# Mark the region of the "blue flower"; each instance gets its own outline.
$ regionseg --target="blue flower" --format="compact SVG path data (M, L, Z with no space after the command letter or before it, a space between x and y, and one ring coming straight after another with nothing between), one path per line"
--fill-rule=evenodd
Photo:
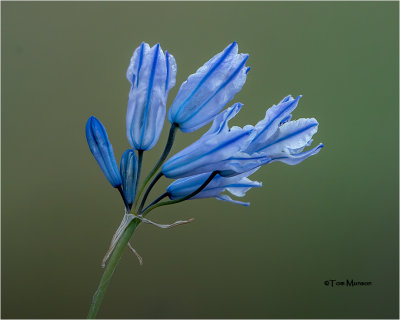
M127 70L127 77L131 84L131 88L129 97L126 120L127 138L133 148L137 150L149 150L157 143L163 127L166 111L166 103L169 90L175 85L175 80L177 68L174 57L167 52L163 53L159 43L151 48L147 43L143 43L134 52Z
M280 161L290 165L298 164L310 156L318 153L324 144L320 144L310 150L303 152L304 148L311 145L312 141L312 137L318 130L318 124L317 120L313 118L309 119L299 119L294 121L290 121L291 117L291 112L296 108L301 95L294 100L290 95L277 104L267 110L265 118L255 125L256 134L246 150L247 153L263 155L270 158L271 162Z
M109 140L106 132L104 127L98 119L93 116L88 119L86 126L86 136L89 147L94 157L98 163L101 169L112 186L116 188L122 184L121 176L115 159L112 146Z
M121 158L120 167L120 172L122 177L122 181L123 193L128 205L132 205L136 194L137 182L138 160L136 156L135 151L131 149L127 149L123 154Z
M180 129L184 132L192 132L202 127L212 121L216 116L235 95L240 91L246 80L246 76L249 69L245 65L248 58L248 54L238 54L238 47L236 42L234 42L206 63L193 74L182 84L176 97L168 113L168 120L172 123L178 124Z
M254 137L255 132L254 127L249 125L242 128L235 126L231 128L228 127L228 121L236 115L243 104L237 103L218 115L215 119L210 129L198 140L169 159L162 167L162 173L169 178L180 178L213 171L218 171L221 176L231 176L248 171L270 161L270 158L260 154L249 154L244 152Z
M240 197L245 196L246 192L253 187L261 187L262 183L248 179L247 177L256 171L256 169L231 177L223 177L218 175L199 193L190 199L210 198L214 197L219 200L227 201L246 206L250 205L248 203L234 200L225 194L220 194L226 190L235 196ZM209 172L176 180L167 187L167 191L169 198L173 200L182 198L192 193L200 187L207 179L210 175L210 172Z

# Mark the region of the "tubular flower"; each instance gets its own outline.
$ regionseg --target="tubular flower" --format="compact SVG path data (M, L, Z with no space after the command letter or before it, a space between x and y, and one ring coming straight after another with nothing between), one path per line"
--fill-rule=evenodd
M208 61L186 80L181 86L177 95L168 112L168 120L172 123L178 124L180 129L184 132L192 132L202 127L212 121L216 116L235 95L240 91L246 80L247 72L250 70L245 65L248 58L248 54L238 54L238 47L235 41L221 52Z
M127 70L127 77L131 85L128 104L126 120L127 138L133 148L137 150L149 150L156 144L158 140L163 127L166 111L166 103L169 90L175 85L175 80L177 68L174 57L167 52L163 53L159 43L151 48L147 43L143 43L134 52Z
M291 117L291 112L296 108L301 95L294 100L290 95L277 104L267 110L265 118L255 125L255 129L256 133L253 140L247 147L246 152L252 154L256 153L270 158L271 162L280 161L290 165L298 164L310 156L318 153L323 146L322 143L307 151L303 152L304 148L311 145L313 140L312 137L318 130L318 124L317 120L313 118L309 119L299 119L294 121L290 121Z
M123 154L121 158L120 167L120 171L122 179L122 183L123 193L126 200L129 205L132 205L136 194L137 178L138 164L138 160L135 153L133 149L127 149Z
M94 157L95 158L104 174L112 186L116 188L122 184L121 176L116 162L111 143L110 143L106 132L104 127L98 119L93 116L88 119L86 126L86 136L89 147Z
M256 171L256 169L231 177L223 177L218 175L200 192L188 200L195 199L214 197L219 200L227 201L246 206L250 203L233 200L227 194L220 194L226 190L235 196L240 197L245 196L246 192L253 187L261 187L262 183L248 179L247 177ZM176 180L167 187L167 191L169 198L173 200L185 197L185 196L189 195L200 187L212 173L209 172Z
M169 159L162 167L162 173L169 178L180 178L202 173L217 171L222 176L232 176L243 172L248 171L271 160L263 155L250 155L244 152L254 137L255 132L253 126L248 125L243 128L235 126L231 128L228 127L228 121L236 115L243 104L237 103L218 115L215 119L210 129L198 140Z

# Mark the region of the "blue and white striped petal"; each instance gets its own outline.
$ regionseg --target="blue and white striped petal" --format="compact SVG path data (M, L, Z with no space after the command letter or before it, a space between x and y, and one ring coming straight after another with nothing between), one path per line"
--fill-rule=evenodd
M319 145L307 151L303 152L290 154L291 153L284 153L277 155L275 155L271 156L271 162L280 161L285 163L289 165L296 165L303 161L309 157L318 153L324 146L321 142Z
M183 132L192 132L202 127L212 121L215 117L235 95L236 93L240 91L246 80L248 69L245 65L248 58L248 54L239 54L237 43L234 42L206 63L193 74L182 84L176 97L168 113L168 120L172 123L177 123Z
M244 202L236 200L234 200L229 196L225 194L222 194L215 197L218 200L220 200L229 202L240 205L248 207L251 204L248 202Z
M250 145L247 151L249 153L257 152L277 131L278 127L289 121L292 117L291 112L297 107L299 100L302 96L298 96L295 100L291 95L289 95L281 101L278 105L274 105L267 110L266 113L265 118L259 122L255 126L257 133L254 139Z
M99 165L104 174L112 186L116 188L122 184L121 176L117 165L112 146L108 138L108 136L102 123L96 118L93 116L88 119L85 130L87 141L90 149L95 159Z
M159 44L157 44L151 48L147 43L143 43L135 51L131 59L130 64L127 70L127 77L131 85L129 96L126 120L127 138L133 148L137 150L149 150L157 143L163 127L166 111L166 104L169 90L175 85L175 81L177 68L174 57L167 52L163 52Z
M210 128L207 132L207 135L224 133L228 131L229 131L229 129L228 122L237 115L237 114L241 109L243 105L242 103L236 103L230 107L216 116Z
M313 118L309 119L300 119L293 121L288 122L280 126L274 136L265 142L265 144L260 147L256 152L262 152L271 155L279 154L281 152L285 152L289 154L296 153L303 150L306 146L310 145L313 136L318 130L318 123L316 119Z

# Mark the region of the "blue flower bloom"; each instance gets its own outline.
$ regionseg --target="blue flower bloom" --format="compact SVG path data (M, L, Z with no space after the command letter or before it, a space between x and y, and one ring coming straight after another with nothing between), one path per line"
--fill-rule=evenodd
M195 199L214 197L219 200L227 201L246 206L250 203L233 200L227 194L220 194L226 190L235 196L240 197L245 196L246 192L253 187L261 187L262 183L248 179L247 177L256 171L256 169L231 177L223 177L218 175L199 193L188 200ZM182 198L192 193L200 187L207 179L211 174L210 172L179 179L175 181L167 187L167 191L169 198L173 200Z
M116 162L111 143L110 143L106 132L104 127L98 119L93 116L88 119L86 126L86 136L89 147L104 174L112 186L116 188L122 184L121 176Z
M271 158L271 162L280 161L290 165L298 164L310 156L318 153L324 144L320 144L310 150L303 152L304 148L311 145L312 141L312 137L318 130L318 124L317 120L313 118L309 119L299 119L294 121L290 121L291 117L291 112L296 108L301 95L294 100L290 95L277 104L267 110L265 118L258 123L255 127L256 134L253 140L246 149L246 152L252 154L256 153Z
M218 171L221 176L231 176L248 171L265 163L270 161L270 158L260 154L249 154L244 152L254 137L255 132L254 127L249 125L242 128L235 126L231 128L228 127L228 121L236 115L243 104L237 103L218 115L215 119L210 129L198 140L169 159L162 167L162 173L169 178L181 178L207 172Z
M235 95L236 93L240 91L246 80L246 76L249 69L245 65L248 58L248 54L238 54L238 47L236 42L234 42L206 63L193 74L182 84L176 97L168 113L168 120L172 123L176 123L183 132L192 132L211 122L215 117Z
M128 205L132 205L136 194L137 182L138 160L136 156L135 151L131 149L127 149L123 154L121 158L120 167L120 172L122 177L122 181L123 193Z
M174 57L167 52L163 53L159 43L151 48L147 43L143 43L135 51L131 59L130 64L127 70L127 77L131 84L131 88L129 97L126 120L127 138L133 148L137 150L149 150L157 143L163 127L166 111L166 103L169 90L175 85L175 80L177 68Z

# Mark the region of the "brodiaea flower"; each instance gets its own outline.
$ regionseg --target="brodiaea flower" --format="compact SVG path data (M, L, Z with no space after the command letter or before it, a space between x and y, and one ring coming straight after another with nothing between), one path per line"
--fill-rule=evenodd
M162 171L165 176L171 178L180 178L202 173L217 171L222 176L234 176L248 171L270 162L279 161L292 165L297 164L312 155L316 154L323 147L322 143L307 152L302 152L305 147L311 145L313 135L318 131L318 122L314 119L301 119L291 122L291 113L296 107L300 98L294 99L289 95L277 105L272 107L267 110L265 118L254 127L249 125L242 128L236 127L228 128L228 121L238 113L242 105L238 103L218 115L209 131L202 136L199 140L172 157L164 164Z
M181 86L177 95L168 112L168 118L171 123L178 124L180 129L184 132L192 132L211 122L215 117L235 95L236 93L240 91L246 80L246 76L249 69L245 64L248 58L248 54L239 54L237 43L234 42L211 59L200 68L185 81Z
M131 84L126 120L127 138L133 148L137 150L149 150L156 144L158 140L163 127L166 110L166 103L169 91L175 84L175 80L177 68L174 57L167 52L163 53L159 43L151 48L147 43L143 43L140 47L136 49L132 57L127 72L127 77Z

